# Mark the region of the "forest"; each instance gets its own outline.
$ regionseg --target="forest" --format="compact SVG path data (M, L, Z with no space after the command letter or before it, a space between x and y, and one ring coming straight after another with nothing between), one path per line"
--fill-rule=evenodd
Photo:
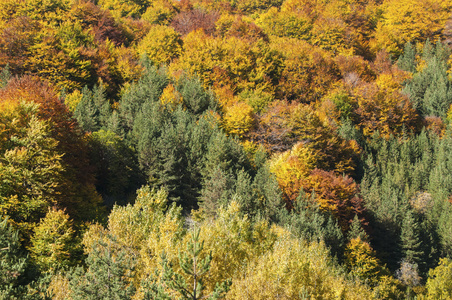
M0 0L0 299L112 300L181 299L452 299L452 72L452 0Z

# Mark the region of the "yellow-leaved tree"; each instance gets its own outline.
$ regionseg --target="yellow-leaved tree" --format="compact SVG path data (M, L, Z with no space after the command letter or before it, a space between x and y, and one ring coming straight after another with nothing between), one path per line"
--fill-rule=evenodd
M427 40L436 41L440 39L446 22L450 16L452 7L452 0L384 0L380 7L382 13L379 19L375 33L375 39L371 45L375 52L381 49L385 49L389 52L398 56L402 53L405 43L409 42L413 43L418 42L423 42Z
M147 55L149 59L157 65L164 64L168 64L172 59L176 58L181 54L182 50L182 41L179 34L171 27L169 27L162 25L153 25L150 29L147 35L138 43L137 48L137 52L139 56Z
M279 227L280 235L272 249L247 265L238 277L234 279L230 291L227 295L226 299L318 299L370 299L372 295L368 287L359 283L348 281L340 273L339 269L332 262L327 249L323 243L310 243L292 238L290 234Z
M226 112L223 118L223 126L228 134L237 136L241 138L253 127L254 119L253 108L246 103L242 102L239 102L235 104L225 108Z

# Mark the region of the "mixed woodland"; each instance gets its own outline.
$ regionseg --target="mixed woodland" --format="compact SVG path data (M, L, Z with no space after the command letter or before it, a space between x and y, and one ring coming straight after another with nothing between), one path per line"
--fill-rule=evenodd
M0 299L435 299L452 299L452 45L452 0L9 0L0 0Z

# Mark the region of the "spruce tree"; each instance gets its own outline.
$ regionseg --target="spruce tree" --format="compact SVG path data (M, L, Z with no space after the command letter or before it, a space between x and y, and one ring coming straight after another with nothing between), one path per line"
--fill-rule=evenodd
M0 215L0 299L13 299L21 294L20 291L24 288L20 287L23 282L25 273L28 263L28 259L20 241L19 231L14 229L8 222L8 217L4 218Z
M359 239L364 242L369 242L369 237L362 227L361 221L359 219L357 215L356 214L350 226L350 228L348 234L347 233L348 240L360 238Z
M6 65L2 70L0 74L0 88L1 88L5 87L10 79L11 79L12 75L10 71L9 64L6 64Z
M413 73L416 71L416 60L415 62L416 56L416 51L414 46L409 42L405 44L404 51L403 55L400 56L397 62L397 65L400 69Z
M419 220L415 217L414 212L408 211L404 218L402 223L400 239L401 239L401 246L405 262L406 261L415 264L419 265L423 263L424 254L422 250L422 242L419 235Z
M82 100L78 103L76 108L74 112L74 115L81 128L85 131L89 132L93 132L98 130L100 126L98 118L99 113L97 108L93 100L92 93L86 85L82 90Z
M179 80L177 85L177 89L181 96L185 105L192 114L199 115L205 111L209 108L215 110L217 105L213 94L210 90L205 90L199 78L195 77L182 76Z
M145 72L137 82L130 85L121 98L119 105L118 115L119 119L119 125L116 132L120 135L125 135L122 137L128 137L127 135L134 127L135 121L145 104L149 104L159 102L159 98L168 83L168 78L165 69L153 66L149 59L145 59L144 64L145 68Z
M321 211L318 204L315 200L315 196L314 192L309 198L302 189L301 190L292 210L288 211L285 207L281 208L277 216L279 224L288 228L296 236L309 241L324 241L334 255L339 255L343 245L344 245L344 236L339 226L329 213Z
M106 95L105 88L102 82L100 82L99 85L94 85L92 91L85 86L82 90L82 97L81 101L77 105L74 114L79 124L84 131L93 132L97 131L101 129L105 129L108 127L108 123L112 113L109 101L106 99Z

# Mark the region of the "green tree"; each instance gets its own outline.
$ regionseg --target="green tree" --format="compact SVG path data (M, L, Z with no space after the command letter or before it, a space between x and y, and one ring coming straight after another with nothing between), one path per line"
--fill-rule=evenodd
M136 83L132 83L129 87L123 94L119 103L118 115L111 118L115 117L119 119L116 128L108 128L122 137L126 138L128 142L132 142L131 130L134 128L134 123L137 122L138 114L142 111L146 111L151 104L157 102L168 82L168 77L165 69L154 67L147 57L143 62L145 69L145 71ZM151 120L146 121L149 122L158 122L158 120ZM142 124L144 128L147 124ZM147 103L146 106L143 104ZM141 131L139 137L142 133Z
M89 132L93 132L97 131L101 129L106 129L108 125L108 121L111 115L111 107L109 102L106 98L104 86L101 81L99 85L95 85L91 91L85 86L82 90L81 100L78 103L74 112L74 115L77 121L83 130Z
M451 103L452 95L452 87L447 73L448 67L447 63L450 53L450 49L440 43L433 45L428 40L422 49L422 54L417 53L417 56L423 64L416 66L419 71L414 72L412 79L407 80L404 92L408 94L418 110L424 116L437 116L444 119ZM405 54L413 56L412 51ZM401 58L405 60L405 55Z
M411 211L408 211L403 220L401 228L401 244L402 251L404 258L407 262L412 263L419 265L424 261L424 254L422 250L422 242L420 238L419 227L419 221Z
M130 199L135 193L138 188L145 182L143 173L139 167L136 151L131 147L126 145L124 140L111 131L100 130L93 133L89 136L90 158L92 165L96 168L95 172L96 176L96 188L103 197L106 204L110 206L116 203L122 203Z
M300 191L299 195L294 204L294 208L288 211L285 207L280 210L278 214L278 224L287 228L296 236L304 240L317 242L322 241L330 248L333 255L339 255L345 241L341 228L330 213L321 210L319 205L315 200L315 195L314 191L310 198L304 191Z
M10 79L11 79L12 75L10 71L9 64L7 64L2 70L0 74L0 88L1 88L5 87Z
M135 288L132 282L134 267L133 257L123 249L113 254L111 242L106 244L101 242L92 245L93 249L90 251L86 260L87 268L86 272L82 267L79 267L70 274L70 286L72 299L77 300L87 299L88 300L105 300L109 299L116 300L127 300L131 298L135 292Z
M20 241L19 231L15 229L8 223L8 219L0 216L0 292L0 299L13 299L20 295L20 289L28 263L28 259Z
M369 241L369 237L362 227L362 224L357 215L356 214L350 226L349 232L348 232L347 236L349 240L358 238L362 240L361 241L367 242Z
M188 300L207 299L214 300L223 298L224 295L229 289L231 282L227 280L221 283L217 283L213 292L209 295L203 295L203 282L202 277L207 276L208 271L209 271L212 258L211 253L202 258L201 253L203 251L204 243L199 241L199 237L200 229L196 229L194 228L189 241L185 252L179 254L179 263L181 268L182 274L174 271L171 265L170 266L166 260L163 260L163 268L162 279L169 289L176 291L181 297L181 299Z

